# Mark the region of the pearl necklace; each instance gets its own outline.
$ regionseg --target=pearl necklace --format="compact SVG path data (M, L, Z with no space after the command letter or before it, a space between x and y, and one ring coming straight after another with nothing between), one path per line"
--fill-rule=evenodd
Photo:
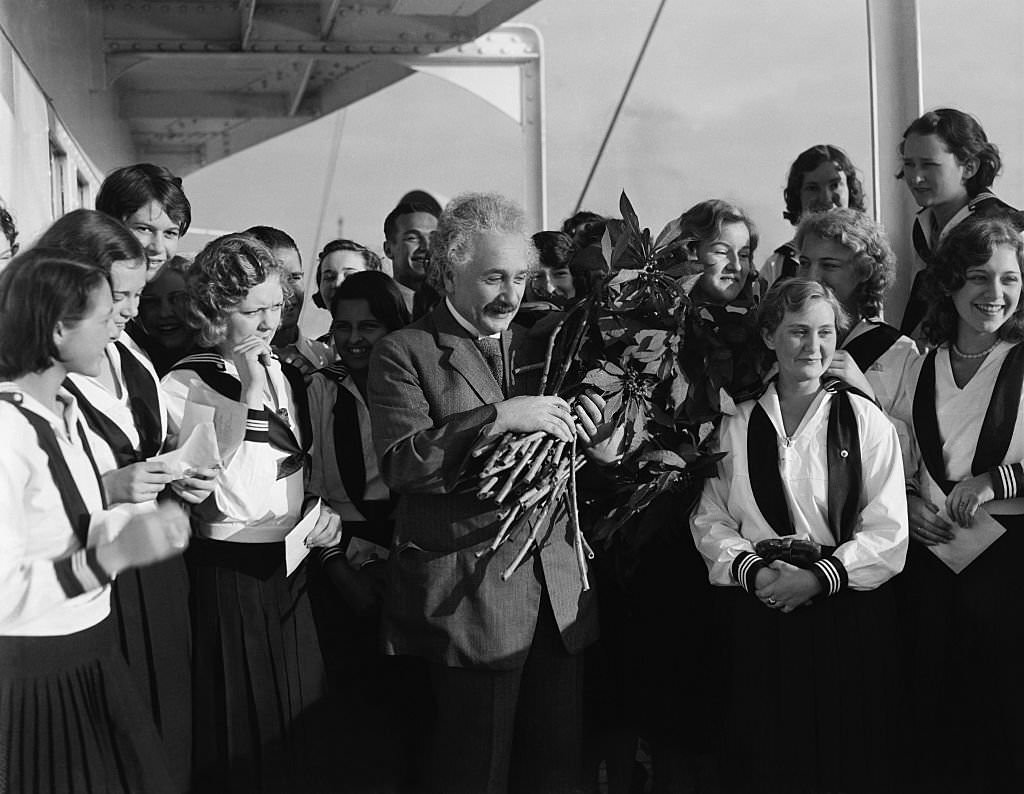
M958 357L967 360L974 360L984 358L997 347L1001 340L997 339L991 346L984 350L977 353L969 354L962 352L956 344L957 343L952 343L951 348L952 352Z

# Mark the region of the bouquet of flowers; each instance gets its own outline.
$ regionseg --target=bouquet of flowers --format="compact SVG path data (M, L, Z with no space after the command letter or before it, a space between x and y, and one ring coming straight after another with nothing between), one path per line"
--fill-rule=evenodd
M602 394L607 404L600 439L617 446L619 461L609 473L614 485L590 538L608 544L629 520L666 492L686 493L696 500L705 477L712 475L720 455L709 450L711 434L723 413L730 413L735 402L760 392L762 381L753 311L758 295L754 289L745 300L724 307L694 305L682 284L700 271L689 259L687 243L669 226L656 241L640 223L625 193L620 198L621 221L609 221L606 237L607 274L588 296L570 308L549 338L540 393L561 395L569 399L587 390ZM564 499L573 530L583 585L587 587L586 557L593 555L579 524L575 473L585 459L570 445L542 436L510 433L473 453L489 456L478 478L478 497L498 502L505 517L491 549L515 537L520 526L533 526L515 562L504 574L508 577L533 545L538 525ZM631 542L642 544L646 538L636 536Z

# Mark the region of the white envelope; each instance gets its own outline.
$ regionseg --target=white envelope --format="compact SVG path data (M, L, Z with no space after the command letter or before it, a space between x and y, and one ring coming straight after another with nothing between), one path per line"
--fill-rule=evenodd
M1007 530L992 518L984 508L979 508L975 516L974 523L971 527L962 527L952 520L945 508L946 496L930 478L928 478L928 497L933 504L941 506L938 515L953 524L954 539L950 542L926 547L948 566L957 575L979 556Z
M321 512L322 500L318 499L311 509L284 538L286 563L286 575L290 576L298 567L308 554L309 550L304 541L315 526Z

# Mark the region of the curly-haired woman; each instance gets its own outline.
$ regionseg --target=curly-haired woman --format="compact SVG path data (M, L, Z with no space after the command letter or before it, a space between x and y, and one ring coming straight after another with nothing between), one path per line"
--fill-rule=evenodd
M1015 566L1024 548L1024 427L1021 396L1024 377L1024 305L1020 300L1024 278L1024 246L1017 225L1004 217L966 219L945 237L924 280L929 310L922 327L933 349L912 372L900 402L900 414L911 422L919 453L914 470L908 472L908 503L911 543L901 587L906 609L904 633L909 649L907 672L912 701L909 758L919 766L910 772L922 791L939 792L1018 790L1024 765L1019 749L1024 738L1024 688L1015 651L1024 641L1024 628L1017 617L1024 602L1024 590ZM935 736L956 736L956 752L929 740Z
M178 434L193 404L215 406L222 414L234 414L245 429L244 438L233 442L221 437L223 468L213 495L193 511L194 547L188 560L192 582L195 792L319 790L309 778L317 736L311 734L311 714L323 696L324 670L306 590L304 567L286 576L284 537L298 524L303 507L305 466L311 433L301 373L274 359L270 346L284 303L283 271L269 250L251 236L236 234L215 239L200 252L188 272L188 313L204 352L185 357L164 379L171 435ZM305 541L309 547L336 544L338 519L328 508Z
M846 208L837 208L805 216L797 230L795 242L800 253L797 275L829 286L855 324L848 331L840 333L839 346L833 358L829 373L873 395L886 413L891 413L901 379L908 366L919 354L914 342L880 319L884 294L892 281L895 258L883 228L863 212Z

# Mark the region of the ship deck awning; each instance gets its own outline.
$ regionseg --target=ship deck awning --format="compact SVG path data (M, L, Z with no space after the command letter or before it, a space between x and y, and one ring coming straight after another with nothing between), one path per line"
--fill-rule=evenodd
M413 73L416 63L472 42L532 4L533 0L369 0L356 4L340 0L177 0L160 2L110 0L102 5L102 44L106 86L117 95L119 116L128 124L138 160L159 161L184 174L344 107ZM500 60L502 44L498 42L490 57Z

